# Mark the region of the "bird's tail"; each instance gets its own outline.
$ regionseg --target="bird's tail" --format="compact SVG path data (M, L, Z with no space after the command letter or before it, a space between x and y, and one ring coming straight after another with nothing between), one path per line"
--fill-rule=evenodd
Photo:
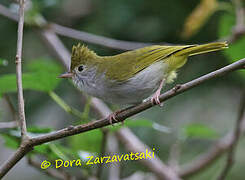
M180 56L185 56L185 55L189 56L205 53L215 51L221 50L227 48L228 48L228 46L227 42L213 42L215 43L211 43L200 45L196 45L190 46L184 49L183 49L175 54L175 55Z

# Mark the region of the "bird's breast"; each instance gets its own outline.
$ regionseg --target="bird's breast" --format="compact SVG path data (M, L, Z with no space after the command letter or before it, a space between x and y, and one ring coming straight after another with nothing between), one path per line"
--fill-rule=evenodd
M77 87L88 94L102 99L109 102L116 104L136 104L141 102L145 99L152 95L156 90L158 88L161 81L166 76L167 68L167 64L162 61L159 61L149 66L136 74L131 78L125 81L119 82L121 81L111 80L105 77L105 73L102 73L93 77L87 77L82 80L78 81L83 83L77 83Z

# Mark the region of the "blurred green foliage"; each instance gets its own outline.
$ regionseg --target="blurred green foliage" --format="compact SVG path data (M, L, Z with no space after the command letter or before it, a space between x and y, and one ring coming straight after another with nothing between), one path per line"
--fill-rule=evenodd
M39 59L40 60L35 60L30 64L26 67L29 72L23 73L23 89L28 89L46 92L48 92L52 90L57 86L60 81L61 80L56 77L61 73L61 67L51 61L52 62L46 62L49 60ZM2 75L0 78L0 85L1 87L0 92L0 96L6 93L12 92L16 92L17 87L16 84L16 75L14 74L5 74L7 75Z
M229 45L229 50L228 48L225 52L229 58L228 58L230 62L234 62L245 57L245 53L243 49L245 46L245 37L243 36L244 37L240 37L236 42ZM236 18L234 13L225 13L221 18L219 24L219 37L221 38L228 37L234 29L233 29L236 22ZM240 71L241 75L242 73L244 78L245 77L245 73L244 71Z

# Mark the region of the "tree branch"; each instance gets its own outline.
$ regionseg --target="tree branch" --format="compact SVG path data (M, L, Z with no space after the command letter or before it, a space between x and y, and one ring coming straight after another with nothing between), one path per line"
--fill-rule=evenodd
M229 150L229 149L234 142L234 141L236 138L234 136L235 132L234 131L229 133L228 134L216 142L214 146L213 146L205 153L199 156L194 160L183 166L181 166L179 171L178 172L178 173L180 176L185 178L195 174L199 172L204 170L217 159L224 153ZM245 114L244 114L239 123L240 123L241 133L244 133L245 131Z
M82 31L75 30L71 28L63 26L53 23L52 22L49 26L53 31L60 35L78 40L84 41L85 42L94 44L99 45L113 49L124 50L130 50L140 48L146 46L153 45L153 43L148 43L138 42L119 40L110 38L97 35L96 35Z
M109 132L107 135L107 152L111 154L117 152L119 152L119 143L116 137L114 132ZM120 162L116 162L114 165L109 168L108 173L108 178L106 179L111 180L120 180L120 170L121 172ZM100 179L102 179L101 177Z
M52 31L53 30L49 29L45 30L41 30L41 33L43 39L54 53L55 55L60 57L60 60L68 62L66 58L63 57L66 57L62 55L62 53L69 54L68 50L63 46L56 46L48 34L49 33L53 33L52 37L52 38L56 39L54 40L60 43L58 44L62 43L59 39ZM91 98L91 106L97 111L100 116L100 117L104 118L113 112L107 107L107 105L100 100L96 98L92 97L94 98ZM119 136L123 136L121 137L128 140L128 144L134 144L134 143L133 139L127 138L127 136L134 135L132 131L129 129L128 128L128 133L126 134L122 132L120 130L115 133L119 133L119 132L121 133L116 135ZM156 169L152 168L151 171L156 174L158 174L159 173L158 169ZM153 163L155 163L155 159L152 159ZM144 150L146 149L141 149L142 152L146 151ZM146 161L144 165L150 162ZM166 172L164 171L160 173L163 174ZM164 163L161 162L163 166L164 166ZM47 31L44 33L42 33L43 31ZM50 43L52 43L51 45L50 47ZM140 141L139 138L138 141ZM65 64L64 62L63 64ZM130 135L129 133L130 131ZM159 161L158 162L159 164Z
M162 94L161 95L159 99L162 102L188 90L197 86L209 80L223 75L229 72L242 68L245 64L245 58L222 68L218 70L212 72L201 77L184 84L176 86L176 87ZM31 143L33 146L59 139L65 137L77 134L91 130L99 128L110 125L110 123L108 118L104 118L99 120L98 120L85 124L67 128L42 136L33 138L31 139ZM121 112L116 115L116 119L119 121L112 121L113 124L121 122L125 120L125 119L134 115L141 112L154 106L150 101L147 101L131 108L125 111L122 110Z
M63 56L62 53L69 54L68 50L63 46L56 46L53 40L51 39L53 39L60 44L62 43L57 36L53 33L51 29L46 29L46 30L42 30L40 31L43 39L46 44L52 48L50 48L55 55L61 58L59 59L64 62L69 62L65 57L69 55ZM91 100L91 106L97 111L100 116L100 117L104 118L113 112L107 107L107 105L100 100L96 98L93 97ZM128 144L134 144L134 143L133 139L127 138L128 136L133 135L134 135L132 131L129 128L127 135L120 130L116 132L118 136L123 136L121 137L128 140ZM156 169L152 168L151 171L156 174L158 174L159 173L158 169ZM155 160L156 159L152 159L153 164L156 163ZM164 175L165 171L164 171L160 173ZM146 151L144 150L146 149L141 149L142 152ZM52 33L51 38L50 37L49 33ZM150 162L148 160L144 165ZM165 166L164 163L161 162L163 166ZM67 66L65 67L68 69L69 69ZM139 138L138 141L140 141ZM62 63L65 64L67 63ZM120 131L120 135L119 133Z
M242 122L245 118L243 120L243 117L245 113L245 93L244 91L241 99L241 103L240 104L238 117L235 128L233 135L233 138L228 150L228 152L226 164L218 179L219 180L224 180L227 175L229 171L232 167L234 163L235 150L242 132L242 125L241 127Z
M232 30L232 33L230 37L228 39L227 37L228 43L232 43L236 41L241 38L244 34L245 36L245 23L244 19L245 15L245 10L242 6L242 2L239 0L233 0L234 5L236 10L236 23Z
M13 122L0 122L0 129L3 129L14 128L18 127L18 125L16 121L11 121Z
M18 116L16 110L11 101L9 96L6 94L3 96L6 101L8 107L12 115L12 116L13 121L15 121L17 126L18 124Z
M26 140L25 143L21 144L21 145L13 155L0 166L0 179L4 177L7 173L7 172L13 168L16 163L17 165L17 162L23 158L31 149L32 151L32 146L30 146L28 145L29 141L30 140Z
M24 17L24 0L20 0L19 3L19 13L18 32L17 44L16 61L16 75L17 83L18 101L18 113L21 130L21 133L22 139L23 141L26 137L27 139L26 128L26 122L25 118L24 101L23 95L22 78L22 57L22 53L23 35Z
M61 63L62 61L62 63L67 71L69 70L70 64L70 54L68 50L66 49L64 45L53 31L48 29L40 29L42 30L38 30L42 38L49 48L48 49Z
M49 133L45 135L40 136L29 139L25 145L23 145L23 151L18 150L10 159L5 164L0 167L0 177L4 176L28 151L29 147L33 147L44 143L60 139L66 137L85 132L95 129L100 128L111 125L109 118L102 118L104 119L94 121L86 124L81 125L73 126L59 130L55 132ZM182 85L179 85L168 91L164 93L160 96L160 101L162 102L173 97L205 82L216 77L221 76L229 72L242 68L245 64L245 59L243 59L217 70L189 82ZM148 102L143 103L121 112L117 114L116 119L119 121L114 121L111 123L118 123L123 121L127 118L141 112L154 106L150 101L146 101ZM183 176L183 172L179 174Z
M161 162L161 161L155 154L155 158L152 159L147 159L140 161L142 163L146 165L151 171L155 172L155 173L159 179L180 180L180 179L176 173L169 167ZM125 128L121 128L120 131L117 132L118 138L126 147L129 151L137 152L141 152L142 149L150 149L150 148L142 143L138 139L135 135L131 133L129 129ZM127 136L124 136L124 134L127 134ZM132 142L134 143L129 143Z
M152 43L146 42L141 42L129 41L119 40L102 36L97 35L82 31L72 29L72 28L67 27L63 26L53 23L49 23L45 23L40 26L37 26L44 31L41 32L45 34L51 36L51 32L54 33L54 32L60 35L83 41L89 43L99 45L113 49L126 50L130 50L139 48L150 45L157 44L172 45L171 43L161 42ZM232 41L232 43L239 39L241 36L245 35L245 28L243 27L244 28L234 29L230 36L223 39L221 40L227 40L230 44ZM1 5L0 6L0 14L12 20L17 21L17 16L13 13L8 10L9 9ZM46 34L45 31L49 31L50 33ZM51 41L50 44L56 44ZM63 58L59 57L59 60ZM57 53L56 56L59 56ZM68 56L63 56L66 57Z

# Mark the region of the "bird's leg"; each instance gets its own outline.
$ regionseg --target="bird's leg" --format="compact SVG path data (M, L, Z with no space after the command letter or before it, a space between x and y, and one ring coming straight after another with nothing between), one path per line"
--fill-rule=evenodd
M129 107L119 110L116 111L112 113L108 116L109 122L112 126L112 122L114 121L118 122L118 119L116 117L119 113L123 112L135 106L129 106ZM123 120L122 123L123 125Z
M160 102L159 98L161 91L162 88L166 80L164 79L163 78L159 86L159 87L156 92L155 92L151 98L151 102L153 105L156 104L160 106L163 106L163 103Z

